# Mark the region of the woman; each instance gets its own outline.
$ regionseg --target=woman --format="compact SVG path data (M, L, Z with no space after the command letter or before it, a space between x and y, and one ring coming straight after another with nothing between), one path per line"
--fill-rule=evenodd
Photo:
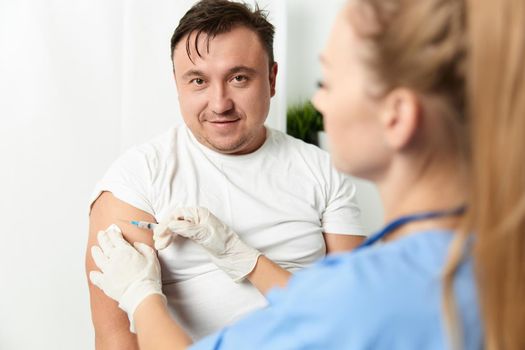
M525 304L521 300L525 292L525 163L523 158L525 122L525 0L482 1L440 0L351 0L339 15L322 57L324 79L313 102L323 114L335 165L341 171L372 180L378 185L384 204L388 225L355 252L331 256L312 268L296 274L285 289L274 289L268 296L270 306L193 345L193 349L280 349L303 348L334 349L439 349L450 347L472 349L525 349ZM145 349L184 348L191 344L184 331L169 318L160 289L158 266L153 249L138 245L139 252L127 244L117 230L109 230L98 235L103 250L94 249L103 274L94 273L92 280L121 304L135 323L140 346ZM203 244L214 257L220 254L204 242L232 238L219 230L204 230L196 218L182 216L179 232ZM156 232L157 240L165 240L166 232ZM199 232L197 236L187 235L184 230Z

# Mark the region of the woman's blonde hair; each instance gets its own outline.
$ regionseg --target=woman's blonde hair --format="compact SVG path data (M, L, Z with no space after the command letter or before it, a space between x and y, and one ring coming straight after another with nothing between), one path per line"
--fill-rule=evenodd
M484 328L485 345L486 349L525 349L525 88L525 0L352 0L352 21L357 33L368 40L372 53L368 62L387 90L399 86L409 88L421 93L440 97L449 117L459 127L464 141L458 151L465 154L471 186L465 223L450 247L448 262L444 272L444 308L452 345L461 348L461 330L454 301L453 284L454 275L463 258L469 233L474 233L472 253L475 263L475 270Z

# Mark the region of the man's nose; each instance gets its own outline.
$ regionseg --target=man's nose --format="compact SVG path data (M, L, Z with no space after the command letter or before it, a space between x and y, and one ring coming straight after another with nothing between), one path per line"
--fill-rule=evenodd
M234 105L233 101L226 87L222 85L218 85L211 89L210 104L210 108L213 113L218 114L222 114L226 113L232 109Z

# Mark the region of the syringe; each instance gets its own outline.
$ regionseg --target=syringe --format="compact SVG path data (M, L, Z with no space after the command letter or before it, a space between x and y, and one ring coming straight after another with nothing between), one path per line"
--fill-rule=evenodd
M131 221L130 223L133 225L138 227L138 228L150 230L154 230L154 229L157 225L157 224L144 221Z

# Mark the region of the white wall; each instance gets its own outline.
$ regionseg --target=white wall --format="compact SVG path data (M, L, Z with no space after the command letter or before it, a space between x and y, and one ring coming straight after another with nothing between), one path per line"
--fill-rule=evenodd
M0 0L0 159L3 165L0 171L0 213L2 248L0 255L0 350L49 349L93 349L93 332L90 319L87 286L84 275L84 252L87 233L87 210L88 198L95 183L120 152L129 145L144 141L178 120L175 88L169 74L170 66L168 43L177 19L193 0L157 0L153 2L118 0ZM285 2L278 0L262 0L262 6L266 4L277 27L276 57L281 63L279 93L272 103L269 125L283 130L286 95L292 90L309 97L311 90L302 90L303 84L313 87L317 74L310 73L313 67L318 67L315 57L322 40L320 36L315 38L315 47L300 47L306 60L290 59L293 70L287 69L286 28ZM309 18L305 29L325 28L332 9L330 1L318 10L312 1L291 1L291 23L301 22L295 11L324 24L311 25ZM304 40L304 34L298 33L301 39L289 39L290 48ZM292 89L284 83L292 80L298 84Z
M319 56L323 49L327 38L331 30L333 20L347 0L287 0L288 23L287 44L287 77L286 86L287 100L289 104L301 103L311 98L315 92L319 80L322 76L319 62ZM372 183L358 178L352 178L357 187L357 198L363 214L363 223L367 232L373 232L381 227L383 220L383 210L378 191Z
M317 83L321 77L321 69L318 58L324 47L325 42L331 30L333 21L346 0L286 0L288 16L287 51L288 65L286 86L288 99L288 103L299 103L311 98L317 87Z
M87 200L94 183L119 151L119 119L121 70L119 65L122 3L118 1L95 0L78 2L17 0L0 2L0 158L3 164L0 173L0 221L11 225L1 228L2 250L0 258L0 348L4 350L19 349L92 349L93 345L86 284L84 279L83 259L87 228Z

